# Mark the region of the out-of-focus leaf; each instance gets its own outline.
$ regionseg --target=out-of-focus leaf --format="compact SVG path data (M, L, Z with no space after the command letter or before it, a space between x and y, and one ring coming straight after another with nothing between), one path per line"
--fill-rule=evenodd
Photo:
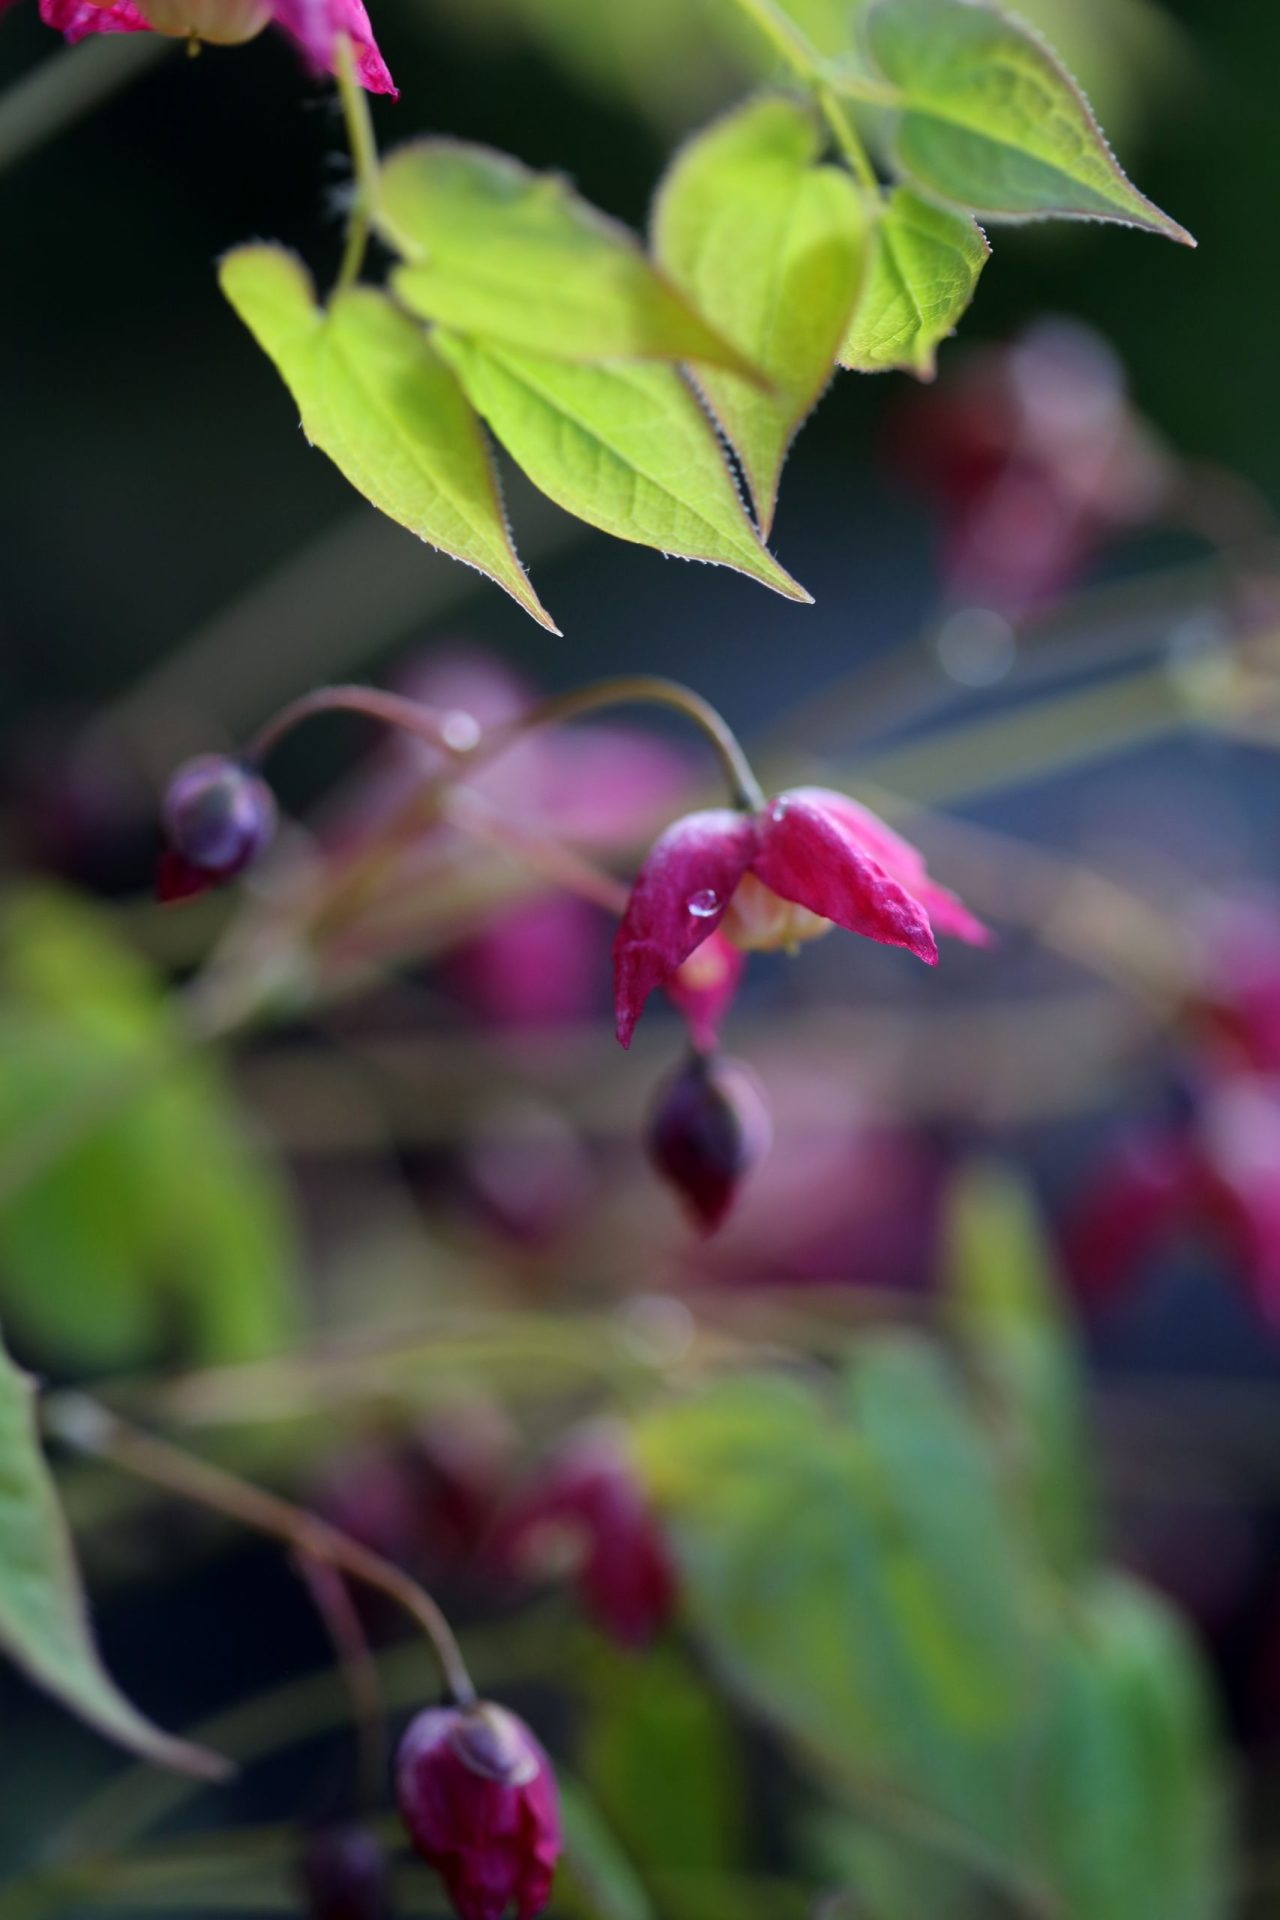
M154 1763L211 1778L221 1778L228 1769L215 1755L163 1734L137 1712L106 1673L90 1634L74 1550L36 1434L33 1385L0 1348L0 1647L31 1680L104 1735Z
M733 567L795 601L811 598L766 551L744 510L711 423L675 368L638 364L586 367L441 333L440 349L454 366L471 401L534 484L566 510L610 534L674 555Z
M22 1161L33 1140L51 1139L47 1160L0 1203L0 1302L13 1332L34 1349L78 1366L104 1370L156 1357L174 1342L200 1358L226 1361L256 1357L282 1344L295 1324L293 1235L285 1195L265 1147L251 1150L213 1062L185 1058L158 985L94 911L66 896L33 891L10 901L0 928L0 1170Z
M557 1904L566 1904L586 1920L654 1920L653 1910L647 1893L627 1855L587 1795L559 1769L558 1774L566 1852L556 1890Z
M814 115L794 100L766 96L739 108L693 140L677 158L658 194L653 227L655 254L677 284L769 380L768 390L729 373L706 369L699 381L748 478L759 524L766 537L772 524L779 476L791 440L820 396L833 370L859 289L866 257L868 220L863 197L846 170L818 163L824 144Z
M945 1920L978 1920L991 1914L990 1891L975 1883L974 1875L950 1857L940 1857L927 1848L852 1820L845 1814L827 1810L807 1825L809 1851L832 1892L820 1911L823 1920L914 1920L917 1915L945 1916Z
M581 362L627 359L709 362L752 372L745 360L647 260L632 233L583 201L560 175L532 173L517 161L489 149L450 140L423 140L397 150L383 166L378 214L380 230L407 262L392 275L396 294L413 312L474 337L534 353Z
M970 216L943 210L901 186L893 192L874 226L865 283L839 356L842 366L868 373L900 368L930 380L935 373L937 345L950 335L969 304L990 250L980 229Z
M789 1382L741 1381L651 1417L637 1432L639 1456L675 1519L690 1610L730 1683L888 1823L926 1832L985 1861L996 1877L1020 1878L1029 1842L1018 1817L1032 1672L1029 1614L1032 1577L998 1511L996 1490L954 1390L929 1354L896 1344L867 1352L851 1391L858 1425Z
M950 1196L945 1233L947 1303L979 1379L988 1390L1001 1437L1007 1447L1029 1523L1040 1532L1049 1558L1056 1571L1074 1577L1093 1554L1096 1533L1089 1442L1084 1414L1082 1366L1055 1274L1052 1256L1032 1197L1014 1171L991 1162L973 1162L959 1170Z
M1031 31L981 0L878 0L866 16L867 45L879 70L903 94L890 137L893 162L928 194L993 219L1056 215L1107 220L1142 227L1191 245L1190 236L1132 185L1119 167L1083 95L1048 47Z
M663 1908L683 1910L679 1895L664 1884L670 1876L725 1874L739 1864L743 1791L738 1747L724 1708L686 1661L669 1651L651 1651L640 1661L602 1648L594 1657L589 1690L590 1710L581 1741L582 1771L598 1804L651 1885L663 1884Z
M1064 1912L1076 1920L1215 1920L1226 1911L1222 1782L1217 1775L1206 1698L1197 1663L1184 1633L1163 1604L1132 1581L1112 1575L1095 1583L1069 1615L1067 1634L1052 1681L1040 1800L1034 1818L1043 1824L1050 1869Z
M453 377L420 329L376 290L358 287L336 295L326 310L317 305L310 277L296 257L275 246L253 245L236 249L221 261L220 282L228 300L282 375L299 409L305 434L373 505L421 539L489 576L547 629L558 632L529 582L511 544L482 430Z

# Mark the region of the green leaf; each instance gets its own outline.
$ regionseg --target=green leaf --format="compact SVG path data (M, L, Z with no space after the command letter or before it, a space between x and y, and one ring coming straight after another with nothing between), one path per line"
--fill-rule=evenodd
M849 370L876 372L899 368L929 380L935 373L937 344L949 336L968 305L991 250L973 218L934 206L902 186L890 195L874 228L866 280L838 359Z
M664 1912L682 1903L667 1882L676 1875L709 1876L729 1873L740 1859L743 1792L738 1742L723 1707L687 1661L670 1650L649 1651L642 1660L603 1647L595 1651L587 1693L590 1707L581 1742L582 1770L610 1825L652 1884L662 1884Z
M1043 1823L1051 1875L1067 1920L1216 1920L1227 1910L1223 1791L1203 1677L1186 1635L1163 1604L1129 1579L1114 1575L1098 1581L1071 1613L1057 1669L1049 1678L1049 1717L1036 1818Z
M37 1437L33 1385L0 1348L0 1647L36 1685L45 1690L94 1728L149 1761L208 1778L223 1778L229 1769L217 1756L161 1733L134 1709L106 1673L91 1637L72 1544Z
M593 1920L653 1920L653 1909L643 1885L622 1847L586 1794L557 1767L566 1850L565 1867L557 1887L557 1904L567 1901L572 1910Z
M535 485L566 510L614 536L679 556L734 567L795 601L811 598L767 552L745 513L710 421L676 369L636 363L589 368L441 333L437 343L458 374L469 399Z
M0 1182L13 1184L0 1207L0 1261L9 1329L36 1351L79 1368L107 1370L159 1358L176 1342L203 1360L235 1362L279 1348L295 1327L293 1220L270 1154L261 1143L250 1144L213 1061L185 1057L158 983L94 910L68 896L33 889L9 902L0 931ZM44 1140L52 1144L24 1178L25 1157Z
M1095 1554L1097 1532L1081 1358L1067 1315L1047 1238L1031 1194L1014 1171L992 1162L974 1162L959 1169L949 1198L944 1235L946 1250L946 1304L991 1403L1029 1522L1039 1531L1050 1562L1059 1573L1077 1576Z
M935 1362L895 1344L866 1358L853 1388L853 1420L788 1383L748 1379L717 1387L697 1400L652 1416L637 1429L637 1455L675 1520L690 1611L731 1685L845 1785L851 1799L895 1829L929 1836L1007 1880L1021 1877L1028 1841L1017 1814L1026 1758L1024 1724L1033 1682L1030 1641L1032 1571L999 1513L992 1475L981 1466L981 1442Z
M481 146L446 140L424 140L396 150L382 170L378 217L380 232L407 260L392 276L396 295L417 314L484 340L568 360L592 363L620 358L707 362L752 372L740 353L714 330L647 260L632 233L583 201L560 175L532 173L515 160Z
M791 441L826 386L854 307L866 260L868 221L862 194L844 169L817 163L824 144L813 114L792 100L769 96L747 103L693 140L678 157L660 189L654 216L654 252L671 277L770 381L766 390L734 374L709 370L699 373L700 386L743 466L763 534L771 529L781 468Z
M1046 45L1032 31L980 0L878 0L866 17L867 42L876 65L903 96L890 137L893 163L926 193L990 218L1022 219L1050 215L1107 220L1145 228L1189 245L1192 238L1132 185L1117 164L1083 94Z
M236 249L221 261L220 282L225 295L283 377L300 411L304 432L375 507L428 543L492 578L546 629L558 632L527 579L510 540L483 432L449 371L418 327L379 292L361 287L337 294L326 311L317 306L311 279L296 257L275 246L253 245Z

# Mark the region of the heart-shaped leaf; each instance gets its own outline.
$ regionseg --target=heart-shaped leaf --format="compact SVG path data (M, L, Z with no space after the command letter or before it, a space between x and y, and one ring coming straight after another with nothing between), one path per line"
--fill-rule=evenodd
M865 284L839 355L841 364L855 371L878 372L900 367L926 380L934 376L937 345L949 335L968 305L990 251L982 231L970 216L941 209L901 186L893 191L875 224Z
M1113 221L1145 228L1190 245L1192 237L1134 187L1119 167L1081 91L1044 42L1030 30L981 0L877 0L866 18L867 45L875 64L902 95L890 139L895 165L928 194L995 220L1055 215Z
M318 307L308 273L296 257L277 247L253 244L226 255L219 271L223 292L280 372L299 408L305 433L373 505L423 540L491 577L549 631L558 631L531 587L510 540L482 430L453 377L418 326L375 289L358 288L337 294L327 310Z
M795 601L811 598L763 547L742 506L711 422L675 368L632 363L589 368L441 333L439 346L457 371L470 400L536 486L571 513L613 535L674 555L734 567Z
M829 380L857 298L867 253L868 219L864 198L846 170L818 163L824 142L812 112L788 98L766 97L749 102L697 137L680 153L659 192L653 222L654 251L669 275L769 381L767 390L719 369L699 370L699 383L742 464L765 536L772 525L779 476L790 442Z

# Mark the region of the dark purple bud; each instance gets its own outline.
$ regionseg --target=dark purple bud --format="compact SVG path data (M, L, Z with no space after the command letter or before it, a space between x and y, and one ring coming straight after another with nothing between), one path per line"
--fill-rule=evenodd
M579 1429L533 1481L510 1514L501 1535L506 1556L521 1573L572 1571L586 1612L617 1642L632 1649L646 1646L671 1617L677 1597L676 1574L659 1521L627 1455L606 1426Z
M649 1153L656 1170L675 1187L694 1221L709 1235L721 1225L744 1178L767 1154L773 1133L768 1109L755 1077L741 1064L716 1055L693 1054L660 1092L647 1132Z
M403 1738L396 1762L396 1789L401 1813L415 1848L439 1874L460 1920L502 1920L513 1904L519 1920L532 1920L546 1905L562 1843L557 1791L549 1759L529 1729L518 1717L493 1703L479 1702L468 1706L428 1709L414 1719Z
M360 1826L336 1826L317 1829L308 1839L300 1862L300 1876L310 1920L383 1920L387 1912L387 1866L380 1844L370 1832Z
M168 850L157 875L157 891L162 899L179 899L200 891L205 886L229 880L245 868L269 842L275 829L276 811L271 789L255 771L225 756L205 755L187 762L174 776L163 801L162 815Z

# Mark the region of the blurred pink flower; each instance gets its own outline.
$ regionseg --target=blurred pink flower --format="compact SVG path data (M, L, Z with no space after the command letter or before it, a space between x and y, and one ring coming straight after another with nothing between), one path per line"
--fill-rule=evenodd
M300 47L309 65L317 72L333 72L339 35L353 42L358 79L368 91L397 97L397 90L377 48L362 0L102 0L40 0L40 17L72 43L96 33L158 32L164 36L220 44L240 44L253 38L269 24L276 24ZM14 1L0 0L0 12Z
M526 1575L569 1568L573 1574L586 1611L619 1644L634 1648L644 1647L668 1621L676 1601L676 1573L657 1518L624 1451L605 1427L593 1426L574 1433L513 1504L499 1530L500 1551L516 1570Z
M1013 621L1050 604L1070 588L1108 537L1154 518L1169 490L1169 462L1129 404L1122 368L1104 340L1078 323L1047 319L1032 326L1010 344L978 349L935 389L912 397L902 408L895 450L896 463L936 501L941 519L943 575L951 602L992 610Z
M664 986L721 925L730 942L746 950L788 949L837 925L885 944L903 947L931 965L938 959L933 927L973 944L986 944L989 934L953 894L930 879L920 853L871 812L844 795L822 788L801 788L779 796L754 815L720 809L685 815L658 837L642 864L615 940L615 998L618 1038L628 1047L642 1008L654 988Z

